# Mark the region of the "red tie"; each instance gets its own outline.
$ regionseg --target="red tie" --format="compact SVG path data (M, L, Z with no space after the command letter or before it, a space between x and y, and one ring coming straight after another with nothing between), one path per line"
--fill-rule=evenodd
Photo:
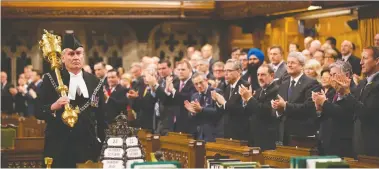
M108 89L107 92L110 97L111 94L111 89Z
M186 84L182 81L181 80L180 85L179 92L181 92L185 85Z

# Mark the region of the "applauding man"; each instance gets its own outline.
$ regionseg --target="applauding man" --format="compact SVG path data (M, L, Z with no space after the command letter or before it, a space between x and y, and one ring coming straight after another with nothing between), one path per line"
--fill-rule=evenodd
M242 98L238 93L240 85L249 86L249 83L241 79L241 63L237 60L233 59L229 59L226 63L224 68L225 74L225 80L227 81L228 85L225 90L223 96L215 92L212 92L212 98L217 102L218 106L218 111L223 112L224 128L224 137L229 138L240 140L248 140L248 135L245 133L248 129L248 120L247 116L244 111L245 111L242 105Z
M321 87L317 81L306 76L303 72L303 67L305 63L305 58L302 53L298 52L292 52L288 55L287 62L287 71L290 77L285 80L280 84L278 97L276 100L272 100L271 104L276 113L280 120L279 133L279 144L289 145L290 136L293 135L304 137L309 136L315 136L317 128L313 121L317 118L314 103L312 102L311 93L313 91L319 91Z
M379 156L379 113L379 102L378 104L379 96L379 47L375 47L371 46L363 49L362 58L360 63L362 67L362 73L367 77L359 83L355 91L354 95L356 99L348 103L355 105L354 132L353 138L354 150L356 154L362 154L372 156ZM345 94L349 94L348 90ZM346 85L345 88L349 88Z
M205 140L206 142L213 141L218 137L222 137L222 126L220 126L219 121L221 114L217 112L216 106L215 102L211 99L211 92L219 92L219 89L212 88L207 81L206 74L198 72L192 76L192 81L197 91L197 92L193 94L191 98L191 102L187 100L184 103L185 107L193 116L192 120L196 124L197 128L195 135L195 138L201 140Z
M252 93L251 87L248 89L242 85L240 86L239 91L244 103L245 107L247 113L251 115L250 120L250 134L249 142L250 146L259 147L263 150L275 149L275 144L277 132L277 121L275 115L272 110L270 101L276 98L278 91L279 87L276 83L272 83L274 79L275 74L273 69L271 65L263 64L258 68L257 72L257 76L260 87L256 92Z
M319 114L320 130L321 152L326 155L334 155L352 157L352 142L353 120L354 108L352 104L349 104L349 100L354 98L350 95L346 95L350 90L352 71L351 65L348 62L338 61L330 65L331 82L331 86L336 90L336 94L334 96L332 100L327 100L326 91L316 92L312 92L312 99L315 103L316 109Z

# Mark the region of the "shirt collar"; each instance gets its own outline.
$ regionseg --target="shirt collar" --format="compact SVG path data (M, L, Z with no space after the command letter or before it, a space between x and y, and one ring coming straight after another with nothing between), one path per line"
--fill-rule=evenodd
M70 100L75 100L76 96L77 90L80 90L81 94L84 98L89 98L89 95L88 90L83 77L83 72L81 71L77 74L76 75L70 72L69 71L70 77L69 89L68 96Z
M212 57L211 55L208 59L209 64L210 62L212 58Z
M283 60L277 65L271 64L275 71L277 71L277 70L281 65L281 63L282 65L284 61Z
M291 76L291 81L290 81L291 83L294 79L295 82L295 84L296 86L298 82L301 77L302 77L303 73L302 71L298 76L294 78L292 77Z
M247 70L243 70L242 73L242 75L244 75L249 71Z
M352 54L349 54L345 56L342 56L342 59L345 61L347 61L351 55Z
M209 89L209 86L207 86L206 91L205 89L204 94L206 94L208 89ZM200 96L202 93L203 92L199 92Z
M238 82L240 79L241 78L237 79L234 83L235 84L231 84L231 88L236 88L236 86Z
M372 81L375 77L375 76L379 74L379 71L367 77L367 84L371 83Z
M83 77L82 74L83 74L81 70L79 73L75 75L74 73L70 72L69 71L70 77Z
M180 82L185 84L191 79L191 75L189 78L184 81L180 81Z
M39 80L33 84L36 86L43 81L42 80L41 78L40 80Z

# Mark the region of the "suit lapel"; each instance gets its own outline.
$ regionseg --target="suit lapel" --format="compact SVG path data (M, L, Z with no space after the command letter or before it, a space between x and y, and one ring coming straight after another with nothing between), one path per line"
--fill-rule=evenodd
M225 98L227 100L229 100L230 90L231 90L230 85L228 85L225 90L225 94L224 92Z
M298 97L303 87L302 87L304 83L304 81L303 83L305 77L304 77L305 75L303 74L299 79L295 86L293 91L292 92L291 98L289 98L290 103L291 102L294 102Z
M237 95L238 97L239 93L238 95L239 86L241 85L242 81L242 79L240 79L237 83L233 90L234 91L230 91L232 89L230 88L229 88L229 92L228 93L232 92L230 98L229 100L231 100Z
M290 81L291 80L287 79L283 82L283 86L285 86L285 90L282 94L281 97L285 99L287 101L289 101L288 94L289 87L290 83Z

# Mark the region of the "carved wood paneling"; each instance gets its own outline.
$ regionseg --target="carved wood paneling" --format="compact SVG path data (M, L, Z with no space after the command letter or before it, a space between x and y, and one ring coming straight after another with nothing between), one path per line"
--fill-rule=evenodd
M44 2L2 2L2 16L5 18L177 18L181 17L183 13L186 18L199 18L210 17L214 9L214 1L196 2L167 1L163 2L151 1L97 1L91 2L87 1L76 2L72 1L63 3L58 1L52 2Z
M264 1L260 2L258 1L254 1L234 2L231 1L227 2L218 2L216 3L217 9L217 13L220 18L231 19L238 18L251 17L255 16L264 15L280 12L291 10L298 9L306 8L311 4L310 1L302 1L304 2L296 1L274 1L276 2L270 1Z

